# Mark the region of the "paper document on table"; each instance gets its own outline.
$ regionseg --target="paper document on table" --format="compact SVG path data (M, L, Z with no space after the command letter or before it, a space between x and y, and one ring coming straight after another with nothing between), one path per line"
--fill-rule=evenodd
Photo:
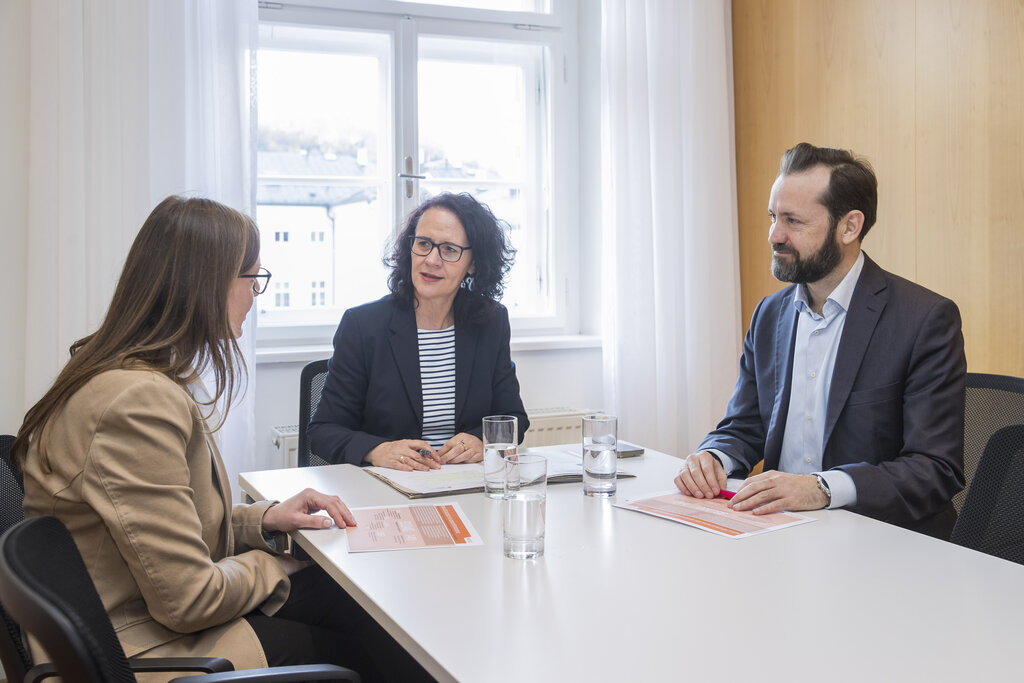
M444 464L439 469L426 471L406 471L377 467L367 467L363 470L386 483L396 490L410 498L421 498L483 491L484 472L482 463ZM520 452L542 455L547 458L547 483L582 481L582 452L569 446L546 446L519 450ZM632 473L619 468L618 477L635 477Z
M350 552L359 552L482 545L482 541L458 503L448 503L356 508L351 509L358 526L346 528Z
M612 504L617 507L633 510L696 527L716 534L734 537L744 537L781 529L817 520L813 518L789 512L755 515L748 511L736 511L729 508L727 499L720 497L712 499L699 499L684 495L676 491L661 492Z

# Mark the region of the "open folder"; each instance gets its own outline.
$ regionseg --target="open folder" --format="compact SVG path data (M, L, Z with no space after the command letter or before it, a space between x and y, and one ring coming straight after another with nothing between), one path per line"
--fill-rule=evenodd
M410 498L421 498L465 493L482 492L484 488L484 474L483 463L447 464L436 470L407 472L388 468L367 467L363 470ZM576 445L559 446L549 446L521 449L521 453L544 455L547 459L547 483L582 482L582 454ZM618 467L617 476L621 478L636 476Z

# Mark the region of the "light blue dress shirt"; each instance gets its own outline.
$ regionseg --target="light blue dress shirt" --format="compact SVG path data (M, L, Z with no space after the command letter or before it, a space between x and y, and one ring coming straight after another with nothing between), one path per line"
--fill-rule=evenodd
M864 254L860 253L852 268L827 298L819 315L810 308L805 284L797 287L794 302L798 315L791 380L791 393L778 471L799 474L820 474L828 484L831 494L830 509L856 504L856 488L852 478L841 470L822 471L823 440L828 398L838 349L851 299L864 264ZM727 473L731 474L737 467L735 460L714 448L713 453L720 458Z

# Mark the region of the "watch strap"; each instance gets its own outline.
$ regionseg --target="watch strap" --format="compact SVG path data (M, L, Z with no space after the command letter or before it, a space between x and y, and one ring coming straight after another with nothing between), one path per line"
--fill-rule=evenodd
M819 489L825 496L827 501L825 507L827 508L831 505L832 497L830 489L827 482L821 474L815 474L817 485Z

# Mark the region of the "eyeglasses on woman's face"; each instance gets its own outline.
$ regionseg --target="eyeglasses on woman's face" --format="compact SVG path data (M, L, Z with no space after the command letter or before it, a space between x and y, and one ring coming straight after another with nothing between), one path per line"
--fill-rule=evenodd
M269 284L271 276L270 271L263 267L261 267L256 274L245 274L239 275L239 278L253 279L252 288L254 294L257 295L262 294L266 289Z
M436 248L441 259L446 262L458 262L462 256L464 251L472 248L469 246L462 246L449 242L436 243L428 238L413 235L409 237L410 247L413 254L424 257L429 256L432 250Z

